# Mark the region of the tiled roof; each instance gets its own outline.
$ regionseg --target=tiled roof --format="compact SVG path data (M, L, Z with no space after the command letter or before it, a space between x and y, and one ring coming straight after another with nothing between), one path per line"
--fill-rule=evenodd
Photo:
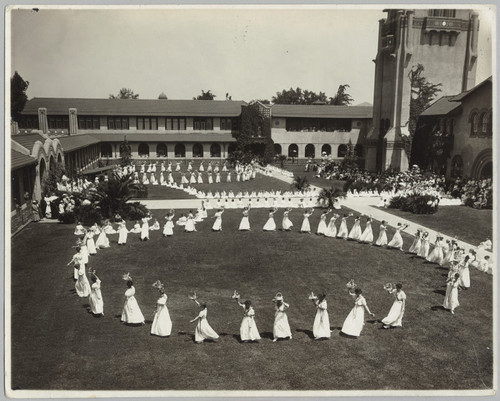
M96 144L100 142L99 140L90 135L85 134L83 135L78 135L66 136L56 137L60 142L64 152L72 151L89 146L93 144Z
M45 138L41 135L38 133L31 133L29 134L19 134L13 135L12 134L11 139L15 141L27 149L31 152L36 141L40 141L42 144L45 142Z
M372 118L372 114L373 106L343 106L321 105L292 105L276 104L272 106L271 113L272 117L291 117L314 118Z
M461 103L454 101L455 96L443 96L431 105L419 115L421 116L428 116L445 115L457 109L461 106Z
M460 101L474 92L483 86L488 83L492 84L492 76L490 76L490 77L484 80L480 83L474 87L467 91L461 93L461 94L454 96L453 100L456 101Z
M19 152L13 149L11 149L11 170L13 170L30 165L35 165L37 164L37 160L32 157Z
M73 98L37 98L35 97L27 102L22 114L38 114L38 108L47 108L47 115L68 115L70 108L76 108L79 115L98 115L109 116L113 115L140 116L190 116L194 117L198 116L203 117L217 116L224 117L235 117L241 115L241 107L247 103L240 101L175 100L155 99L95 99Z
M98 139L102 142L122 142L125 136L129 142L205 142L236 142L236 139L230 134L223 133L215 134L196 134L192 133L180 134L157 133L153 134L131 133L124 132L119 134L113 133L105 133L91 134L94 138ZM64 144L62 149L65 149Z

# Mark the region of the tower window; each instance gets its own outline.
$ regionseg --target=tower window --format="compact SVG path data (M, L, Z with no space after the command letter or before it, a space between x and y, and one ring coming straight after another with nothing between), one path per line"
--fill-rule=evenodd
M456 10L454 9L430 9L428 15L431 17L438 17L451 18L455 18L456 16Z

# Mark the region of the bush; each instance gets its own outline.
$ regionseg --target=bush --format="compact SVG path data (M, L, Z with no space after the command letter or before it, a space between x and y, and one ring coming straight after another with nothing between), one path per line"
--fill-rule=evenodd
M146 216L149 212L146 206L143 205L139 202L134 202L132 203L128 203L122 212L121 216L124 218L128 218L130 220L139 220Z
M148 197L148 190L146 185L142 184L135 184L130 188L130 192L133 198L144 199Z
M87 226L91 226L96 223L100 225L103 219L101 212L93 205L81 205L76 213L78 217L78 221L80 221L83 225Z
M393 208L411 212L415 214L433 214L437 212L438 208L439 200L436 196L432 195L411 195L407 196L401 196L392 198L388 208Z

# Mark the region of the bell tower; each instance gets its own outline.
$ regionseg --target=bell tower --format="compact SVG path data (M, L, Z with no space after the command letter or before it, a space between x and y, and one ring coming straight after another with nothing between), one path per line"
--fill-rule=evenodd
M420 63L424 68L423 76L432 84L442 84L439 96L454 95L469 89L475 85L479 25L478 14L472 10L458 9L387 9L387 18L379 20L378 51L374 61L376 65L374 85L373 120L372 127L367 139L366 168L371 171L381 171L391 168L405 171L408 167L408 157L404 145L404 137L409 135L408 127L411 91L409 72Z

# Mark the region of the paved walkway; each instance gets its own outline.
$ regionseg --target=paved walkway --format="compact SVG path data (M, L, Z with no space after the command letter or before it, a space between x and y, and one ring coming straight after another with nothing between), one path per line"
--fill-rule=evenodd
M390 227L397 227L398 223L410 225L406 232L413 235L417 229L428 231L433 242L438 233L437 231L400 217L394 215L376 207L376 204L380 201L380 197L353 197L340 200L340 204L357 212L371 217L376 220L380 221L385 220ZM142 203L152 210L159 209L196 209L201 207L201 199L178 199L174 200L141 200ZM456 240L459 246L467 250L477 248L478 244L471 244L460 240ZM271 176L288 183L293 183L293 178L289 177L273 172ZM492 252L479 249L476 249L479 259L488 254L492 259ZM453 237L440 233L446 239L454 239ZM374 227L374 236L378 232L377 227ZM389 240L392 233L388 233ZM322 188L312 185L313 188ZM404 247L409 247L409 243Z

